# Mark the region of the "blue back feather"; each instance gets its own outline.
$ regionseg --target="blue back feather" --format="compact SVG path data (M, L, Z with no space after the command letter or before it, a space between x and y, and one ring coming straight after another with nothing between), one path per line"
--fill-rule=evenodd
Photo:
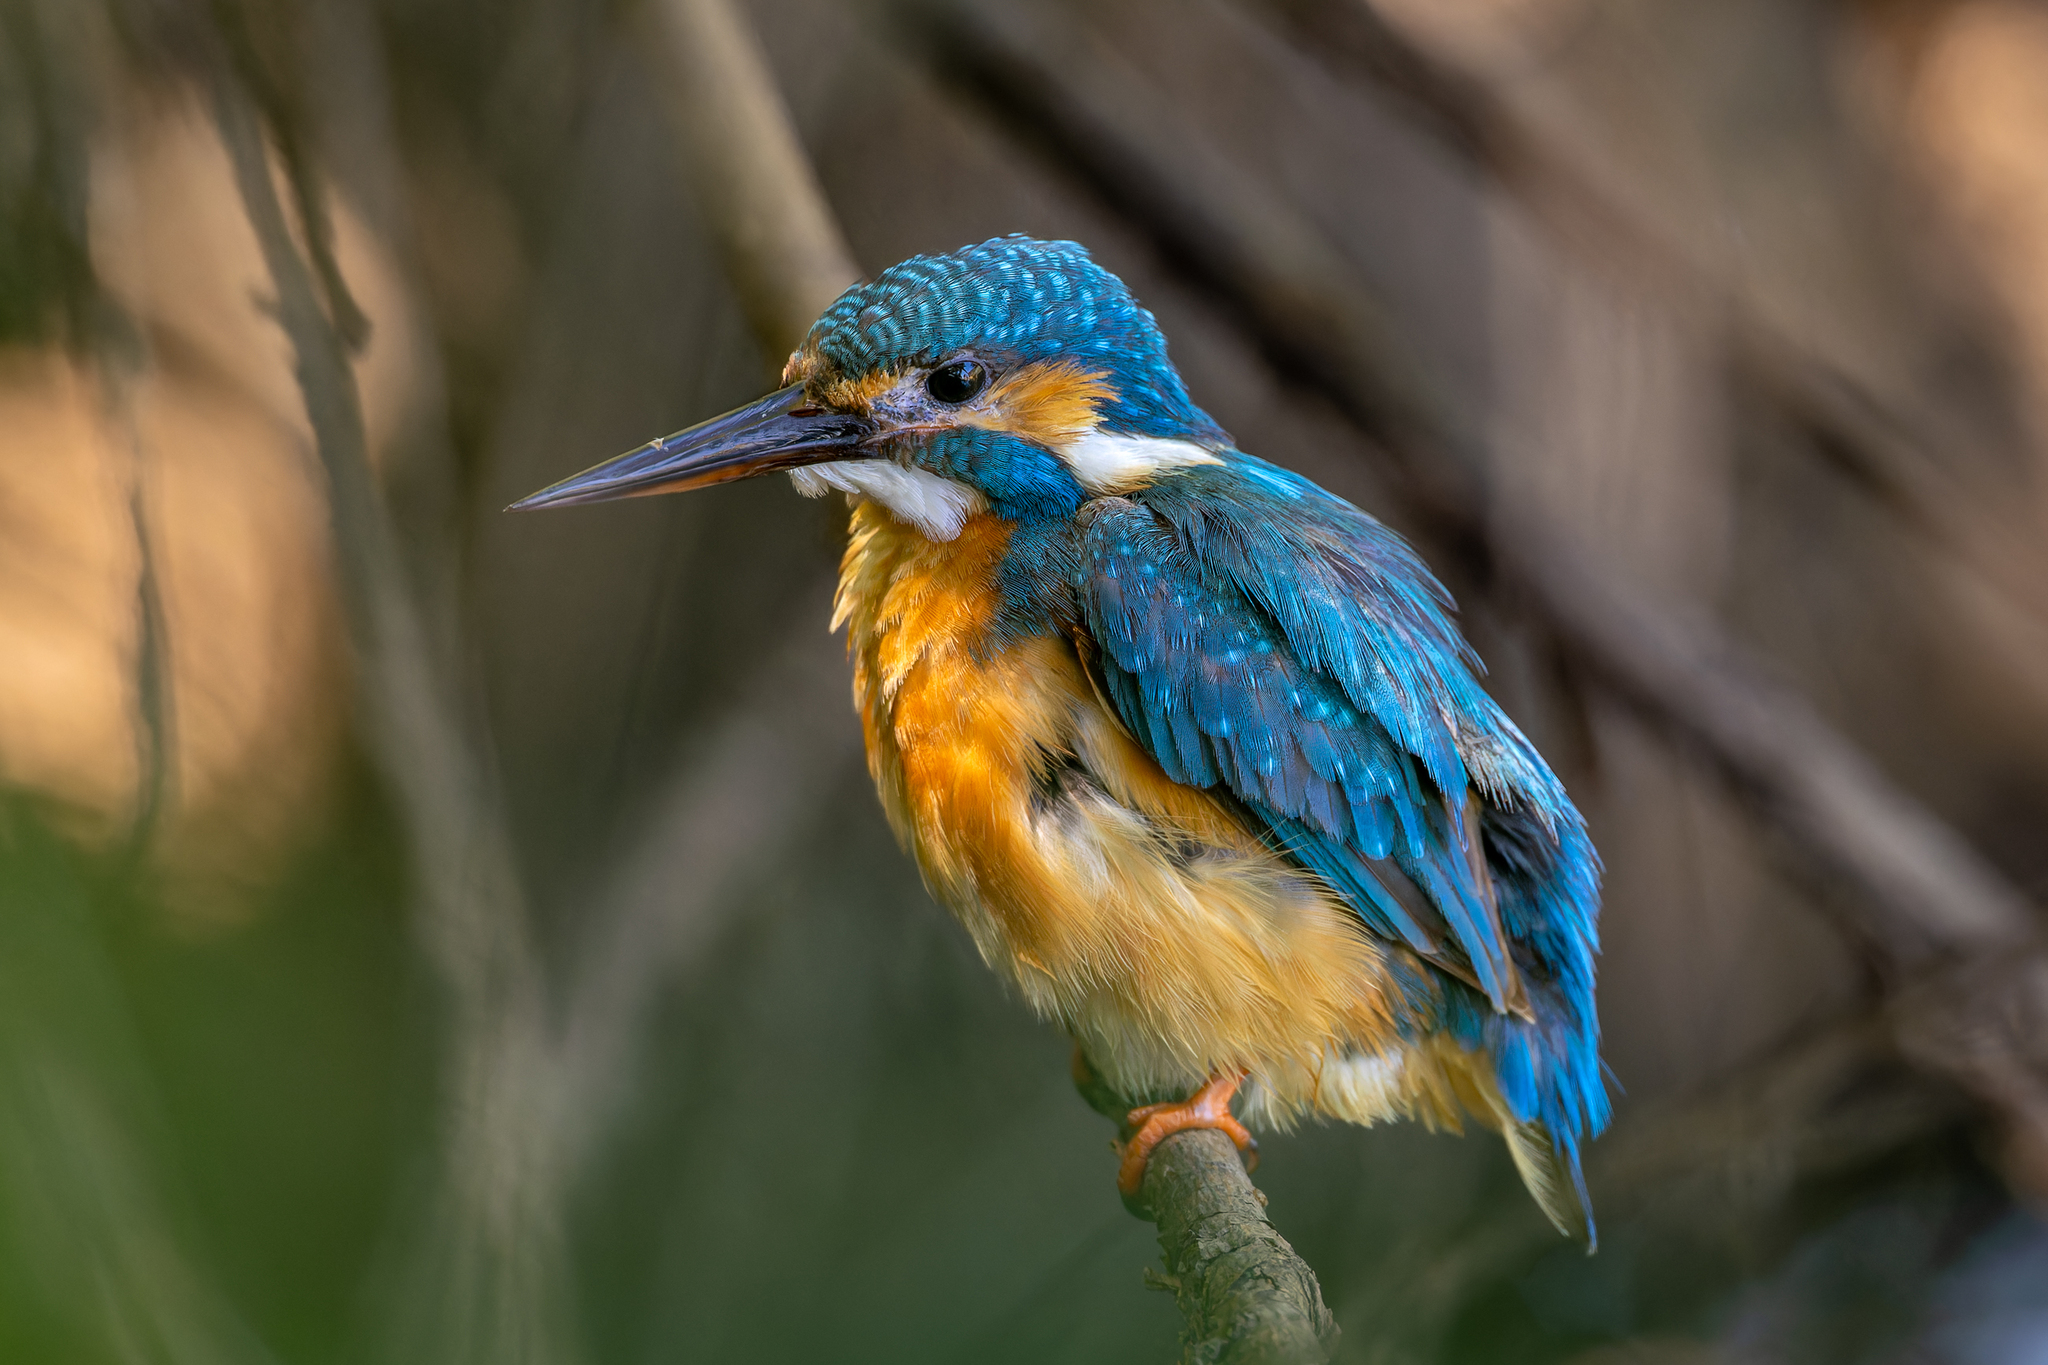
M1543 1122L1567 1157L1607 1120L1593 992L1599 864L1579 816L1552 772L1475 680L1476 659L1449 619L1449 597L1401 540L1365 513L1296 476L1232 449L1223 465L1190 469L1123 498L1099 499L1082 508L1076 597L1110 702L1128 728L1178 782L1228 791L1271 839L1345 895L1375 932L1434 960L1469 965L1482 990L1439 972L1417 983L1411 1001L1426 1029L1445 1028L1492 1056L1504 1099L1518 1120ZM1483 839L1503 933L1485 913L1463 850L1468 836ZM1389 860L1424 893L1437 916L1420 915L1390 891L1377 868ZM1509 962L1528 984L1533 1022L1500 1011ZM1482 793L1480 830L1463 829L1467 783Z

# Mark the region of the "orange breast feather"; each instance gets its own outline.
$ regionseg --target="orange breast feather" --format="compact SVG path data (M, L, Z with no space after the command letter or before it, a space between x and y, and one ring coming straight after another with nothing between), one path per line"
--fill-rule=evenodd
M1252 1071L1277 1091L1290 1076L1306 1109L1327 1058L1392 1047L1382 951L1321 884L1268 851L1207 794L1172 782L1101 706L1068 639L1032 636L991 654L979 649L998 603L997 572L1009 537L1006 523L986 515L970 518L957 540L937 544L863 503L844 564L834 624L847 624L870 767L897 835L914 854L932 891L967 927L984 957L1038 1009L1076 1033L1108 1080L1130 1092L1186 1086L1229 1067Z

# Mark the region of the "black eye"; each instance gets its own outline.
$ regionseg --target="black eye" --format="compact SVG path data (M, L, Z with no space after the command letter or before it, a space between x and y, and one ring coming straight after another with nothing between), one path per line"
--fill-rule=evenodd
M932 371L926 381L927 392L937 401L955 405L967 402L983 390L988 382L988 372L985 366L975 361L963 359L950 362Z

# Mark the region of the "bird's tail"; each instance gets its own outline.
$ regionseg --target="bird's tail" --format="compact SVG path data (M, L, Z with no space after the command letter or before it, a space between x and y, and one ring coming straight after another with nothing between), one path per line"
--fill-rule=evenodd
M1550 1123L1540 1116L1519 1117L1501 1081L1494 1051L1466 1050L1446 1039L1439 1046L1440 1073L1463 1109L1502 1133L1518 1173L1542 1212L1560 1232L1592 1252L1598 1239L1580 1164L1577 1127ZM1521 1030L1528 1027L1519 1020L1495 1015L1498 1027ZM1523 1113L1539 1110L1537 1103L1524 1100ZM1445 1126L1456 1127L1455 1119L1446 1119ZM1588 1124L1588 1130L1597 1131L1597 1124Z
M1542 1121L1518 1121L1506 1116L1501 1128L1516 1168L1538 1206L1559 1231L1592 1252L1597 1248L1597 1234L1575 1144L1558 1141Z

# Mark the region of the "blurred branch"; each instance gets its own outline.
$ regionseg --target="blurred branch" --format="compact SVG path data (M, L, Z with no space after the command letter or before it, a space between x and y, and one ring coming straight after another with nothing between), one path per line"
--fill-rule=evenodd
M350 291L336 256L333 220L328 207L325 182L312 157L302 84L286 63L286 74L274 70L256 31L259 26L274 38L304 22L304 17L283 6L272 9L244 3L222 3L217 30L228 51L239 82L274 145L291 193L291 204L301 233L295 243L302 247L331 325L350 356L360 353L370 337L370 321Z
M763 834L801 823L805 798L827 794L852 727L777 725L783 717L746 710L726 721L712 753L678 771L649 831L616 883L565 1003L559 1033L548 1028L546 981L530 939L523 893L495 797L431 666L419 605L406 579L396 534L370 472L349 354L352 338L329 319L349 296L337 273L326 289L295 243L273 182L255 108L235 78L222 74L215 103L246 208L264 251L331 491L339 567L379 760L409 817L433 955L453 994L453 1099L446 1179L455 1204L431 1254L453 1259L435 1279L454 1284L427 1344L482 1360L554 1360L573 1354L560 1228L570 1179L612 1113L654 990L715 928L706 910L739 871L766 856ZM660 82L687 106L684 125L706 204L725 216L716 232L757 328L778 359L855 274L748 35L723 5L681 0L664 8L676 40L657 46L685 67ZM291 175L302 213L318 210L317 182L308 168ZM787 677L745 695L788 701ZM799 649L804 677L834 676ZM833 716L822 702L804 715ZM772 667L790 672L787 650Z
M437 1341L427 1349L496 1362L561 1359L571 1352L556 1211L529 1198L550 1155L529 1112L550 1102L544 1043L544 983L532 944L510 844L487 780L432 666L420 610L405 573L396 534L371 471L348 341L324 311L313 271L298 249L278 195L261 122L234 66L222 59L212 71L215 118L276 295L273 310L293 349L295 371L328 485L337 569L350 624L373 753L405 816L422 897L424 938L451 997L451 1098L446 1158L450 1282L462 1288L435 1303Z
M679 766L656 798L648 825L621 861L590 942L575 968L563 1016L565 1072L581 1097L570 1106L572 1151L586 1151L615 1105L655 990L714 937L722 923L714 907L735 904L732 881L746 869L770 861L773 843L807 824L854 752L843 676L827 633L808 622L738 693L748 699L708 729L717 736L708 751ZM774 369L799 345L815 317L860 276L752 30L727 0L638 0L634 12L655 81L678 142L687 181L764 354Z
M1859 749L1820 718L1802 696L1769 680L1707 621L1641 599L1520 509L1498 508L1489 521L1489 544L1502 577L1527 594L1555 633L1592 672L1672 737L1698 748L1788 836L1789 847L1830 881L1848 885L1853 927L1880 961L1897 972L1924 966L1937 955L1974 953L2029 939L2034 914L2020 893L1943 821L1891 783Z
M638 0L638 15L646 29L656 83L685 157L699 210L706 216L750 323L775 369L795 350L817 316L860 276L754 35L727 0Z
M102 342L100 359L103 399L121 435L129 466L128 515L137 550L136 616L138 631L134 674L137 711L138 782L134 814L124 839L126 859L138 863L148 855L159 827L176 799L177 758L176 694L157 540L150 515L152 472L149 451L136 417L133 392L135 363L118 342Z
M2039 940L2024 949L2000 952L1948 966L1935 977L1896 994L1888 1011L1898 1043L1907 1057L1948 1076L1995 1111L2001 1124L1999 1149L1992 1155L2000 1170L2037 1211L2048 1208L2048 954Z
M507 842L487 794L481 772L427 662L424 635L390 522L370 470L361 408L344 341L327 321L276 194L261 128L241 91L224 75L215 94L216 115L243 200L277 294L274 311L293 348L297 376L329 483L339 572L357 648L377 756L406 809L416 843L414 854L430 898L446 921L441 927L464 949L489 947L473 959L490 967L493 983L476 982L481 999L532 976L531 959L515 916L500 911L520 901Z
M1678 1095L1627 1106L1586 1157L1586 1178L1605 1224L1628 1237L1652 1230L1700 1245L1722 1242L1735 1255L1747 1255L1773 1212L1798 1208L1800 1189L1870 1171L1914 1143L1924 1143L1979 1117L1972 1098L1988 1103L2008 1124L1998 1166L2039 1207L2048 1191L2048 1153L2037 1145L2048 1124L2011 1122L2016 1109L2040 1118L2048 1016L2042 957L2037 953L1971 959L1944 967L1895 991L1887 1001L1821 1025L1800 1027L1785 1042L1714 1081ZM1407 1253L1393 1259L1400 1273L1354 1288L1362 1314L1428 1332L1451 1318L1476 1287L1515 1279L1557 1243L1547 1223L1528 1216L1416 1231ZM1915 1057L1928 1033L1960 1024L1972 1038L1942 1038L1929 1056ZM2002 1020L2011 1033L1986 1046L1987 1021ZM1972 1078L1972 1057L1998 1075ZM2033 1069L2014 1074L2014 1059L2030 1057Z
M965 85L1152 236L1192 277L1227 304L1267 350L1381 440L1417 516L1512 587L1584 665L1672 738L1699 749L1787 835L1789 848L1853 893L1844 898L1859 936L1896 977L1942 959L2024 949L2032 942L2035 914L2022 895L1948 826L1885 778L1859 749L1825 723L1802 697L1770 681L1708 622L1644 599L1590 561L1564 534L1518 507L1489 506L1482 475L1490 465L1486 437L1434 386L1364 279L1320 232L1242 169L1189 135L1169 102L1086 30L1037 12L964 0L913 0L939 76ZM2033 1123L2035 1107L2022 1095L1987 1094L1983 1059L1935 1046L1921 1058L1957 1075L2016 1120Z
M1610 1226L1662 1227L1699 1244L1719 1240L1737 1248L1754 1245L1763 1216L1796 1206L1799 1188L1862 1170L1972 1118L1971 1097L1989 1104L2005 1122L2005 1150L1996 1154L1998 1167L2038 1209L2048 1194L2048 1150L2043 1149L2048 999L2042 958L2037 952L1967 960L1941 969L1895 992L1886 1003L1817 1028L1801 1029L1791 1041L1693 1093L1629 1107L1588 1154L1586 1174L1596 1205ZM1411 1254L1396 1259L1406 1272L1362 1288L1365 1314L1424 1327L1447 1321L1475 1287L1515 1277L1555 1242L1547 1226L1532 1217L1419 1234ZM1922 1077L1897 1074L1917 1060Z
M419 606L405 578L396 535L369 470L346 338L330 325L306 262L295 248L268 172L261 130L245 97L223 77L219 115L251 220L261 240L332 490L337 547L379 758L409 815L434 957L454 995L452 1112L445 1175L456 1205L429 1254L451 1259L432 1282L452 1285L425 1346L483 1361L553 1361L574 1356L561 1225L572 1179L615 1111L655 989L716 932L713 903L737 904L732 885L831 792L854 728L822 696L796 710L809 723L789 724L783 708L839 673L828 649L789 648L741 693L755 703L721 719L712 751L677 769L648 829L591 919L598 925L571 982L558 1030L549 1028L546 978L530 940L525 902L496 800L430 665ZM792 140L761 135L736 160L698 159L708 175L739 176L743 165L782 181L773 189L708 189L709 202L760 216L720 231L758 324L764 309L822 308L854 275L821 285L843 251L830 220L785 211L811 181ZM714 5L681 5L721 44L715 82L744 85L747 60L762 75L745 35ZM793 281L772 272L773 253L794 243L811 253ZM805 633L822 646L830 637L814 626Z
M2042 562L2030 528L2012 519L2010 502L1968 495L1953 476L1955 449L1985 444L1987 428L2010 433L2018 421L2013 411L1958 413L1955 386L1938 400L1917 392L1880 392L1853 376L1850 366L1789 337L1757 302L1743 273L1718 262L1601 181L1592 153L1525 111L1527 81L1492 83L1418 41L1366 0L1237 0L1296 40L1299 49L1341 78L1360 80L1385 93L1440 146L1483 173L1554 229L1553 238L1607 273L1618 271L1672 303L1708 298L1730 304L1729 339L1736 365L1851 466L1895 514L2016 608L2036 635L2048 624L2048 602L2038 590ZM2048 696L2048 657L2037 640L2029 655L2035 689Z

